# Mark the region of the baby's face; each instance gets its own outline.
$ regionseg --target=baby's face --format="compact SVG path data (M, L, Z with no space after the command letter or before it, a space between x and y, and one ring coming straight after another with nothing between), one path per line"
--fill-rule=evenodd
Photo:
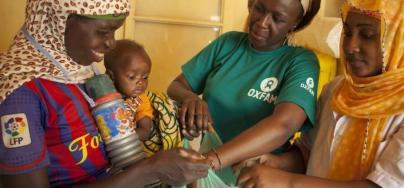
M122 60L127 62L121 63L122 66L117 68L114 72L115 81L114 79L115 85L119 92L127 96L135 97L145 92L148 84L148 79L151 69L151 63L149 58L146 53L140 52L135 53L131 53L128 57L129 58Z

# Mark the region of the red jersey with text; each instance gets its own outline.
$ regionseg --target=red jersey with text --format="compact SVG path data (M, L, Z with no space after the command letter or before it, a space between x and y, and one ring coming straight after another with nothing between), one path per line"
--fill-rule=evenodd
M0 174L16 174L29 173L37 169L48 167L49 180L52 187L68 185L92 181L107 176L106 170L109 166L104 147L91 113L91 108L78 87L84 90L82 85L59 83L43 79L36 79L27 83L15 91L0 104L1 129L0 150Z

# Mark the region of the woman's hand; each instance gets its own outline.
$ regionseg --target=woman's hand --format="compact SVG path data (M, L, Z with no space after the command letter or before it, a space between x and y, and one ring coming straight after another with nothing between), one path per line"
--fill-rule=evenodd
M208 131L208 125L211 121L211 117L208 108L208 104L203 100L199 97L194 94L190 95L183 99L180 110L180 121L182 128L182 134L186 137L191 140L196 137L198 137L202 133Z
M179 117L182 128L182 134L187 138L191 140L196 137L197 137L202 133L208 130L208 123L212 122L207 103L198 96L198 93L194 93L191 87L186 79L182 73L172 82L168 88L167 92L169 96L176 101L179 102L181 107Z
M289 150L283 153L279 154L275 154L269 153L256 157L248 159L239 163L235 165L233 165L233 170L237 172L238 171L245 167L250 167L257 164L261 164L269 167L279 169L290 172L295 173L299 173L304 174L306 170L306 168L304 160L302 154L299 149L295 146L292 146Z
M248 168L243 169L238 178L237 185L243 188L259 188L274 187L279 188L302 187L331 188L339 188L341 187L348 188L352 187L353 188L359 187L364 188L375 188L380 186L368 180L350 181L339 181L321 178L317 177L291 173L266 166L262 165L255 165L254 167Z
M181 148L178 149L165 151L156 153L152 158L153 162L152 163L154 168L157 172L157 176L161 181L174 186L182 185L190 183L196 180L207 176L208 170L210 167L209 163L204 156L195 151Z
M243 169L240 174L238 178L237 185L242 187L245 188L255 188L276 187L283 188L290 187L293 178L293 174L280 170L271 168L267 166L261 165L254 165L256 166L245 168Z

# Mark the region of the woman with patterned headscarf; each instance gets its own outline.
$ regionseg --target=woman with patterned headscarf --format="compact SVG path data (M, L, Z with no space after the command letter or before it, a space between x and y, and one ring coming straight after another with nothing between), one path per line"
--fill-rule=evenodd
M309 186L322 187L404 187L404 64L404 0L389 1L385 0L350 0L344 4L341 10L344 26L344 36L341 42L342 60L345 66L345 74L329 84L322 93L319 104L318 125L312 133L313 140L306 134L301 141L308 146L312 146L307 168L307 176L293 174L261 166L257 166L246 170L240 175L239 182L244 187L254 187L254 185L272 185L282 187L305 187Z
M169 184L178 184L187 183L201 177L206 176L209 166L202 156L195 152L181 149L158 153L153 157L142 161L130 167L122 173L108 177L107 171L109 164L105 154L105 149L91 115L90 106L91 101L83 89L83 82L94 75L91 63L103 61L103 54L115 47L114 33L123 23L130 9L128 0L31 0L27 3L25 24L15 38L14 42L8 51L0 55L0 116L1 120L0 149L0 178L4 187L63 187L84 184L89 187L139 187L159 179Z

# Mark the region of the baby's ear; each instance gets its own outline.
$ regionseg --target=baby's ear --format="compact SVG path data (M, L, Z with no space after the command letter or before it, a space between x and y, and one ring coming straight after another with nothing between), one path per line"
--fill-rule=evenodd
M114 74L112 70L108 69L106 69L106 74L109 75L109 76L113 82L115 79L114 78Z

